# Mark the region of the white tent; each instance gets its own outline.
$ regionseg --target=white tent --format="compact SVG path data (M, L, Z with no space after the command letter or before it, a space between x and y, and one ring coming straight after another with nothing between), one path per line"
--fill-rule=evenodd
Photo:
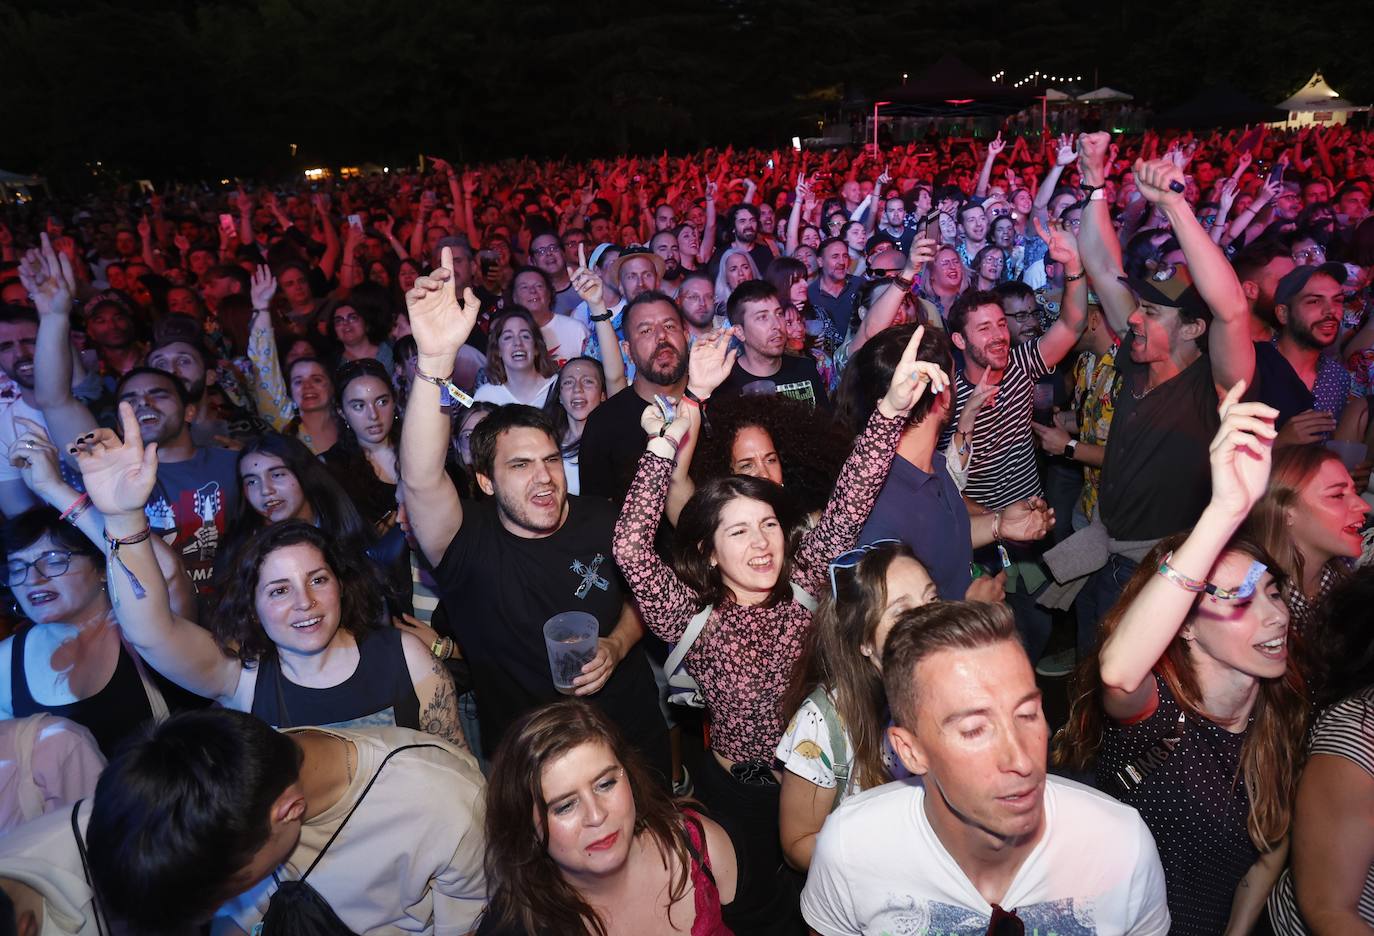
M1060 103L1073 100L1072 96L1064 92L1054 88L1046 88L1044 92L1044 96L1049 103Z
M1284 125L1291 127L1315 124L1345 123L1350 112L1370 109L1356 105L1344 99L1326 83L1320 71L1316 71L1307 83L1292 96L1275 106L1290 113Z
M1078 95L1076 99L1080 102L1095 103L1124 102L1133 100L1133 96L1125 92L1120 91L1107 86L1103 87Z

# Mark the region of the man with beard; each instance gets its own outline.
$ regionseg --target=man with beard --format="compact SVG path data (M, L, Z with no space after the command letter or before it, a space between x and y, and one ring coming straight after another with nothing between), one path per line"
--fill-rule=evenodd
M1275 292L1278 282L1297 266L1289 249L1277 238L1266 238L1246 246L1234 258L1233 265L1249 304L1253 339L1257 342L1269 340L1279 326L1275 313Z
M784 313L776 288L765 280L743 282L732 294L727 304L728 319L736 337L744 346L733 368L717 391L722 395L746 392L780 394L828 409L830 404L824 381L819 375L814 358L785 355L786 334Z
M460 303L453 289L452 256L445 248L439 268L419 279L406 298L419 359L401 439L402 485L410 527L448 604L464 611L451 619L470 669L478 704L482 749L490 757L508 726L524 713L560 698L550 671L542 626L552 615L575 610L591 614L598 623L598 649L573 682L573 693L602 708L665 779L669 771L667 732L657 704L657 693L639 641L644 629L628 601L609 546L617 513L604 499L567 496L561 452L554 427L540 411L521 405L504 406L486 417L473 433L471 444L477 482L487 499L463 503L445 469L452 425L442 403L455 356L476 321L480 303L469 289ZM685 374L685 345L676 355ZM635 448L643 449L641 430Z
M128 402L133 408L144 444L157 443L157 483L145 509L152 532L162 537L180 557L202 598L212 593L210 586L214 563L223 534L236 518L240 504L236 453L218 446L196 446L190 428L197 412L184 383L173 373L141 365L123 376L115 391L116 403Z
M1274 425L1280 430L1275 445L1321 442L1329 438L1349 400L1351 376L1338 357L1325 353L1337 340L1341 324L1347 271L1342 263L1297 267L1280 280L1274 292L1274 311L1281 328L1271 341L1255 341L1256 397L1279 411Z
M212 388L209 378L214 372L215 359L201 338L203 331L195 319L181 315L171 315L159 322L155 329L154 341L146 362L150 366L173 374L186 386L195 414L191 427L193 441L198 445L208 445L229 437L249 438L270 430L271 426L250 413L233 406L222 391Z
M531 265L547 274L552 286L551 310L554 314L567 315L581 302L581 298L573 287L566 267L564 249L557 234L547 231L537 235L531 240L529 254ZM575 356L570 354L565 357Z
M111 381L118 378L137 365L144 355L144 346L136 340L136 331L130 308L122 294L114 291L108 291L97 294L85 304L85 323L88 340L98 353L102 375Z
M896 194L884 200L882 214L878 229L879 233L885 234L895 242L898 250L904 254L908 252L912 241L916 234L916 229L904 226L907 212L905 200Z
M675 286L683 275L680 250L677 238L674 231L658 231L650 240L650 249L665 262L665 270L661 278L662 284L665 288Z
M812 306L824 313L823 328L827 346L839 347L848 336L862 283L858 277L849 275L850 257L848 248L843 239L837 237L824 240L818 249L820 273L808 287L807 296Z
M652 290L639 295L627 305L623 318L625 339L622 343L636 371L631 383L592 411L582 435L580 463L582 497L609 498L619 504L626 494L643 450L643 433L639 419L656 394L679 398L685 387L687 363L687 334L680 309L667 294Z
M768 246L759 240L759 211L755 205L742 203L732 207L726 216L725 222L731 234L730 240L718 248L708 264L708 271L713 277L717 275L722 256L728 249L737 248L748 252L762 277L774 256Z
M1114 603L1139 562L1158 539L1193 526L1210 497L1209 443L1219 428L1218 401L1239 381L1252 386L1256 371L1248 298L1230 264L1183 199L1183 170L1167 160L1136 161L1133 174L1140 194L1166 216L1187 262L1165 280L1124 278L1118 241L1104 192L1110 134L1102 132L1081 135L1078 145L1083 187L1090 192L1082 220L1082 258L1112 330L1124 337L1113 357L1121 379L1101 478L1099 504L1101 521L1057 547L1067 555L1077 549L1072 562L1054 568L1061 583L1095 573L1077 600L1091 602L1099 620Z
M629 304L640 295L657 290L666 269L664 262L657 254L645 247L632 247L624 250L609 268L610 278L616 285L615 291L622 298L600 315L608 316L612 326L623 342L627 334L623 315ZM591 334L584 353L601 361L603 352L595 333L589 305L583 302L574 313L573 319L586 323ZM634 379L634 362L627 363L627 379ZM593 252L592 266L596 266L597 254Z
M690 273L683 280L678 291L677 298L687 329L689 338L693 339L705 337L715 328L715 302L714 280L702 273Z

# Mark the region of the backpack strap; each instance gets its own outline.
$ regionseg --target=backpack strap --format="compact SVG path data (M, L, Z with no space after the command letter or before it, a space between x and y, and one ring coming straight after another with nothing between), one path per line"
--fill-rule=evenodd
M348 812L302 876L298 881L305 882L309 875L315 868L337 838L370 791L388 762L396 755L405 751L421 748L434 748L440 750L447 750L440 745L429 743L402 745L389 752L385 757L353 806Z
M814 613L817 610L818 604L817 600L793 580L790 584L794 600L809 611Z
M682 635L669 653L664 664L664 672L669 675L677 671L687 654L702 632L713 611L713 605L708 604L690 620Z
M84 802L84 798L76 801L71 812L71 826L83 868L83 875L92 892L91 906L98 936L105 936L106 930L102 923L102 915L99 896L89 870L88 854L84 840L79 827L78 816L79 810Z
M818 686L816 691L810 697L825 721L832 758L831 768L836 780L836 789L829 812L834 812L845 797L852 768L852 755L840 716L828 692L823 686Z

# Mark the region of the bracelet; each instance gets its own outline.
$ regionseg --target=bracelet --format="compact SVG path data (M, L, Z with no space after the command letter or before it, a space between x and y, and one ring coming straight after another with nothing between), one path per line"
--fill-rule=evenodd
M476 401L461 389L449 379L436 377L425 374L417 368L414 376L434 385L440 389L440 407L452 406L456 401L469 409Z
M905 290L910 290L914 285L914 278L908 278L899 274L893 277L893 281L898 285Z
M608 309L603 315L590 315L590 320L594 322L603 322L611 320L613 317L613 313Z
M993 513L994 518L992 532L993 538L995 542L1000 542L1000 522L1002 514L1000 510Z
M143 599L146 595L146 590L135 574L127 567L119 557L120 547L136 545L147 541L152 535L150 524L140 532L127 537L119 538L111 537L106 530L104 536L108 549L109 562L121 568L128 577L135 599Z
M439 636L429 648L433 656L441 660L446 660L452 657L454 645L452 638L445 636Z
M80 516L90 505L90 499L88 494L82 493L76 500L61 513L59 521L63 521L70 522L74 525L76 521Z
M1064 278L1066 283L1073 282L1083 279L1086 275L1086 271L1081 271L1076 274L1070 274L1066 273Z
M1203 593L1207 588L1207 583L1187 576L1172 567L1167 563L1174 557L1171 550L1162 558L1156 572L1162 577L1186 591L1192 593Z

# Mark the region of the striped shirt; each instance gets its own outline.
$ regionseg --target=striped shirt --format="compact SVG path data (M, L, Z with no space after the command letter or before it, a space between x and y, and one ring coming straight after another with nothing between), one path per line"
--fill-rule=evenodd
M1012 348L999 390L993 402L982 407L975 420L968 479L963 494L986 509L996 510L1022 499L1043 494L1036 463L1036 451L1031 427L1036 381L1053 370L1041 357L1038 339ZM955 404L952 418L941 441L941 450L948 444L963 408L976 387L960 369L955 376Z
M1342 757L1352 762L1374 778L1374 687L1369 687L1344 700L1329 707L1318 718L1310 734L1309 756L1320 754ZM1309 932L1297 905L1291 869L1286 869L1270 894L1268 906L1275 932L1286 934L1304 934ZM1374 866L1366 872L1364 885L1358 901L1358 914L1365 923L1374 926Z

